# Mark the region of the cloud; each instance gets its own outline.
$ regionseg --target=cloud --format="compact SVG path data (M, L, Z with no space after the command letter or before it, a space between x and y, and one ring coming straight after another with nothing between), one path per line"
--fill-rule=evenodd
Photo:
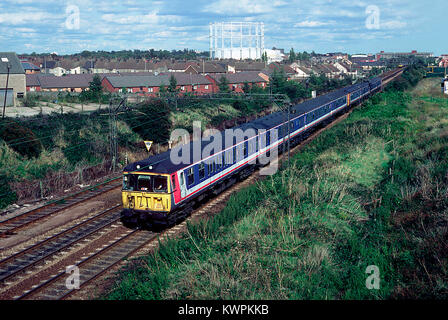
M53 18L53 17L50 13L35 11L37 12L32 12L10 13L1 13L0 16L0 24L13 25L20 25L35 22L39 22L44 20Z
M328 25L331 24L327 22L315 21L305 20L307 21L304 21L294 24L294 27L308 27L306 28L319 27Z
M169 21L172 22L178 22L181 20L181 16L169 15L158 15L158 12L155 11L150 13L141 15L129 15L129 13L117 14L103 14L101 17L103 21L113 23L122 24L126 25L127 24L156 24Z
M349 52L353 47L355 51L370 50L374 45L387 50L386 39L390 39L389 49L400 48L397 43L414 43L411 38L415 35L425 39L427 34L438 34L436 26L442 15L445 2L441 0L429 7L417 0L375 0L374 2L365 0L310 0L192 0L188 2L184 0L149 0L145 1L133 0L0 0L0 38L5 50L24 52L33 45L33 51L40 52L57 51L63 53L77 52L81 48L93 50L146 49L177 49L186 47L202 50L208 50L208 27L210 22L231 21L254 21L265 22L265 47L293 47L297 50L331 51L342 46ZM77 5L80 9L81 26L79 30L69 30L65 28L66 8L68 4ZM365 23L367 16L365 10L369 4L376 4L380 10L380 30L366 30ZM434 45L439 50L448 51L444 42L434 41ZM420 14L427 9L425 15Z
M380 22L380 28L383 29L401 29L406 27L407 26L407 22L403 21L394 20L390 20L392 21Z
M285 5L285 2L281 1L276 1L260 0L256 1L246 0L218 0L207 5L202 11L214 13L222 15L236 15L241 16L247 14L258 14L271 12L274 8Z

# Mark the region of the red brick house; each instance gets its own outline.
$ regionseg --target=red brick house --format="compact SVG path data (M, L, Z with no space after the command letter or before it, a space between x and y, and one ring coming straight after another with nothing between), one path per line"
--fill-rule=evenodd
M26 74L26 91L48 91L55 92L59 91L72 92L81 92L88 89L93 79L93 74L81 74L60 76L60 77L50 74Z
M130 75L122 76L111 76L107 75L102 79L102 84L105 89L110 92L122 92L125 90L129 93L139 93L151 96L156 96L160 91L161 86L169 87L171 75L175 77L179 94L186 93L205 94L213 92L212 81L201 75L196 74L176 73L164 73L164 74L145 76L134 76Z
M213 82L213 92L215 93L219 92L219 85L221 77L225 77L229 85L229 89L233 92L243 92L243 88L245 83L246 83L250 86L256 85L262 88L266 88L268 81L262 77L260 75L258 72L239 72L237 73L231 73L215 75L207 75L206 77Z

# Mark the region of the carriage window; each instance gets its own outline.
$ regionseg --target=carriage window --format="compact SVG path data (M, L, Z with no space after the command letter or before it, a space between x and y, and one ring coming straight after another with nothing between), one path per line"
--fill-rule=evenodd
M233 160L232 164L236 163L236 160L238 152L237 148L235 147L233 151Z
M247 149L246 142L243 142L242 152L243 156L243 158L245 158L247 153Z
M192 167L188 169L187 175L187 179L188 185L190 185L194 184L194 168Z
M214 170L213 169L213 164L214 163L210 162L208 164L208 174L210 175L212 174Z
M203 179L205 176L205 167L203 163L200 163L198 169L199 167L199 179Z

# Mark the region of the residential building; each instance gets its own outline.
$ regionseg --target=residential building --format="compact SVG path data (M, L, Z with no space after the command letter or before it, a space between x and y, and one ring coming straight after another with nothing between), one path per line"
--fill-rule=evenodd
M21 61L22 66L25 72L25 74L31 74L40 73L40 68L32 63L31 63L27 61Z
M188 73L193 73L205 75L206 74L223 74L227 72L226 68L223 64L214 62L207 62L204 61L200 62L190 62L186 68L183 72Z
M209 75L205 76L213 83L213 92L219 92L219 84L222 77L226 78L229 85L229 89L233 92L237 92L241 93L245 91L242 90L246 82L250 86L256 85L264 89L267 86L268 80L260 75L259 72L239 72L237 73L230 73L219 75Z
M168 89L171 76L175 77L177 85L176 88L180 94L190 93L201 94L213 93L212 81L201 75L197 74L175 73L174 72L155 75L137 76L133 75L117 76L106 75L102 81L103 87L110 92L117 92L138 93L146 95L153 96L160 92L161 85Z
M228 65L233 67L234 72L240 72L261 71L266 68L267 64L263 62L241 62L235 61L237 62L229 62Z
M269 64L267 68L263 69L263 72L267 72L269 76L270 75L275 72L273 71L279 72L283 71L286 76L288 80L295 78L296 74L296 73L295 69L291 68L290 66L286 64L281 64L276 62L272 62L274 63Z
M376 54L376 60L384 59L403 58L408 58L412 56L424 58L428 58L433 57L433 53L431 52L418 52L414 50L410 52L388 52L380 51L382 52Z
M56 76L52 74L31 74L26 76L26 90L31 92L36 91L45 91L56 92L60 91L69 92L81 92L89 89L90 83L93 79L93 74L77 74L61 76Z
M0 104L3 108L6 94L6 106L17 106L17 99L25 97L26 93L26 84L25 71L22 66L21 62L17 56L14 52L0 52Z

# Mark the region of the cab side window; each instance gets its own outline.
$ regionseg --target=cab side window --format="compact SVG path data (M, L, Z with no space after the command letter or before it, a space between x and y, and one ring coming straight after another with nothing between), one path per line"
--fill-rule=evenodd
M172 185L171 186L171 190L172 192L176 190L177 189L176 187L175 176L174 174L171 178Z
M188 169L187 175L187 179L188 185L190 185L194 184L194 167L192 167Z
M181 186L184 185L185 181L184 180L184 174L185 173L181 172L180 177L180 184Z

